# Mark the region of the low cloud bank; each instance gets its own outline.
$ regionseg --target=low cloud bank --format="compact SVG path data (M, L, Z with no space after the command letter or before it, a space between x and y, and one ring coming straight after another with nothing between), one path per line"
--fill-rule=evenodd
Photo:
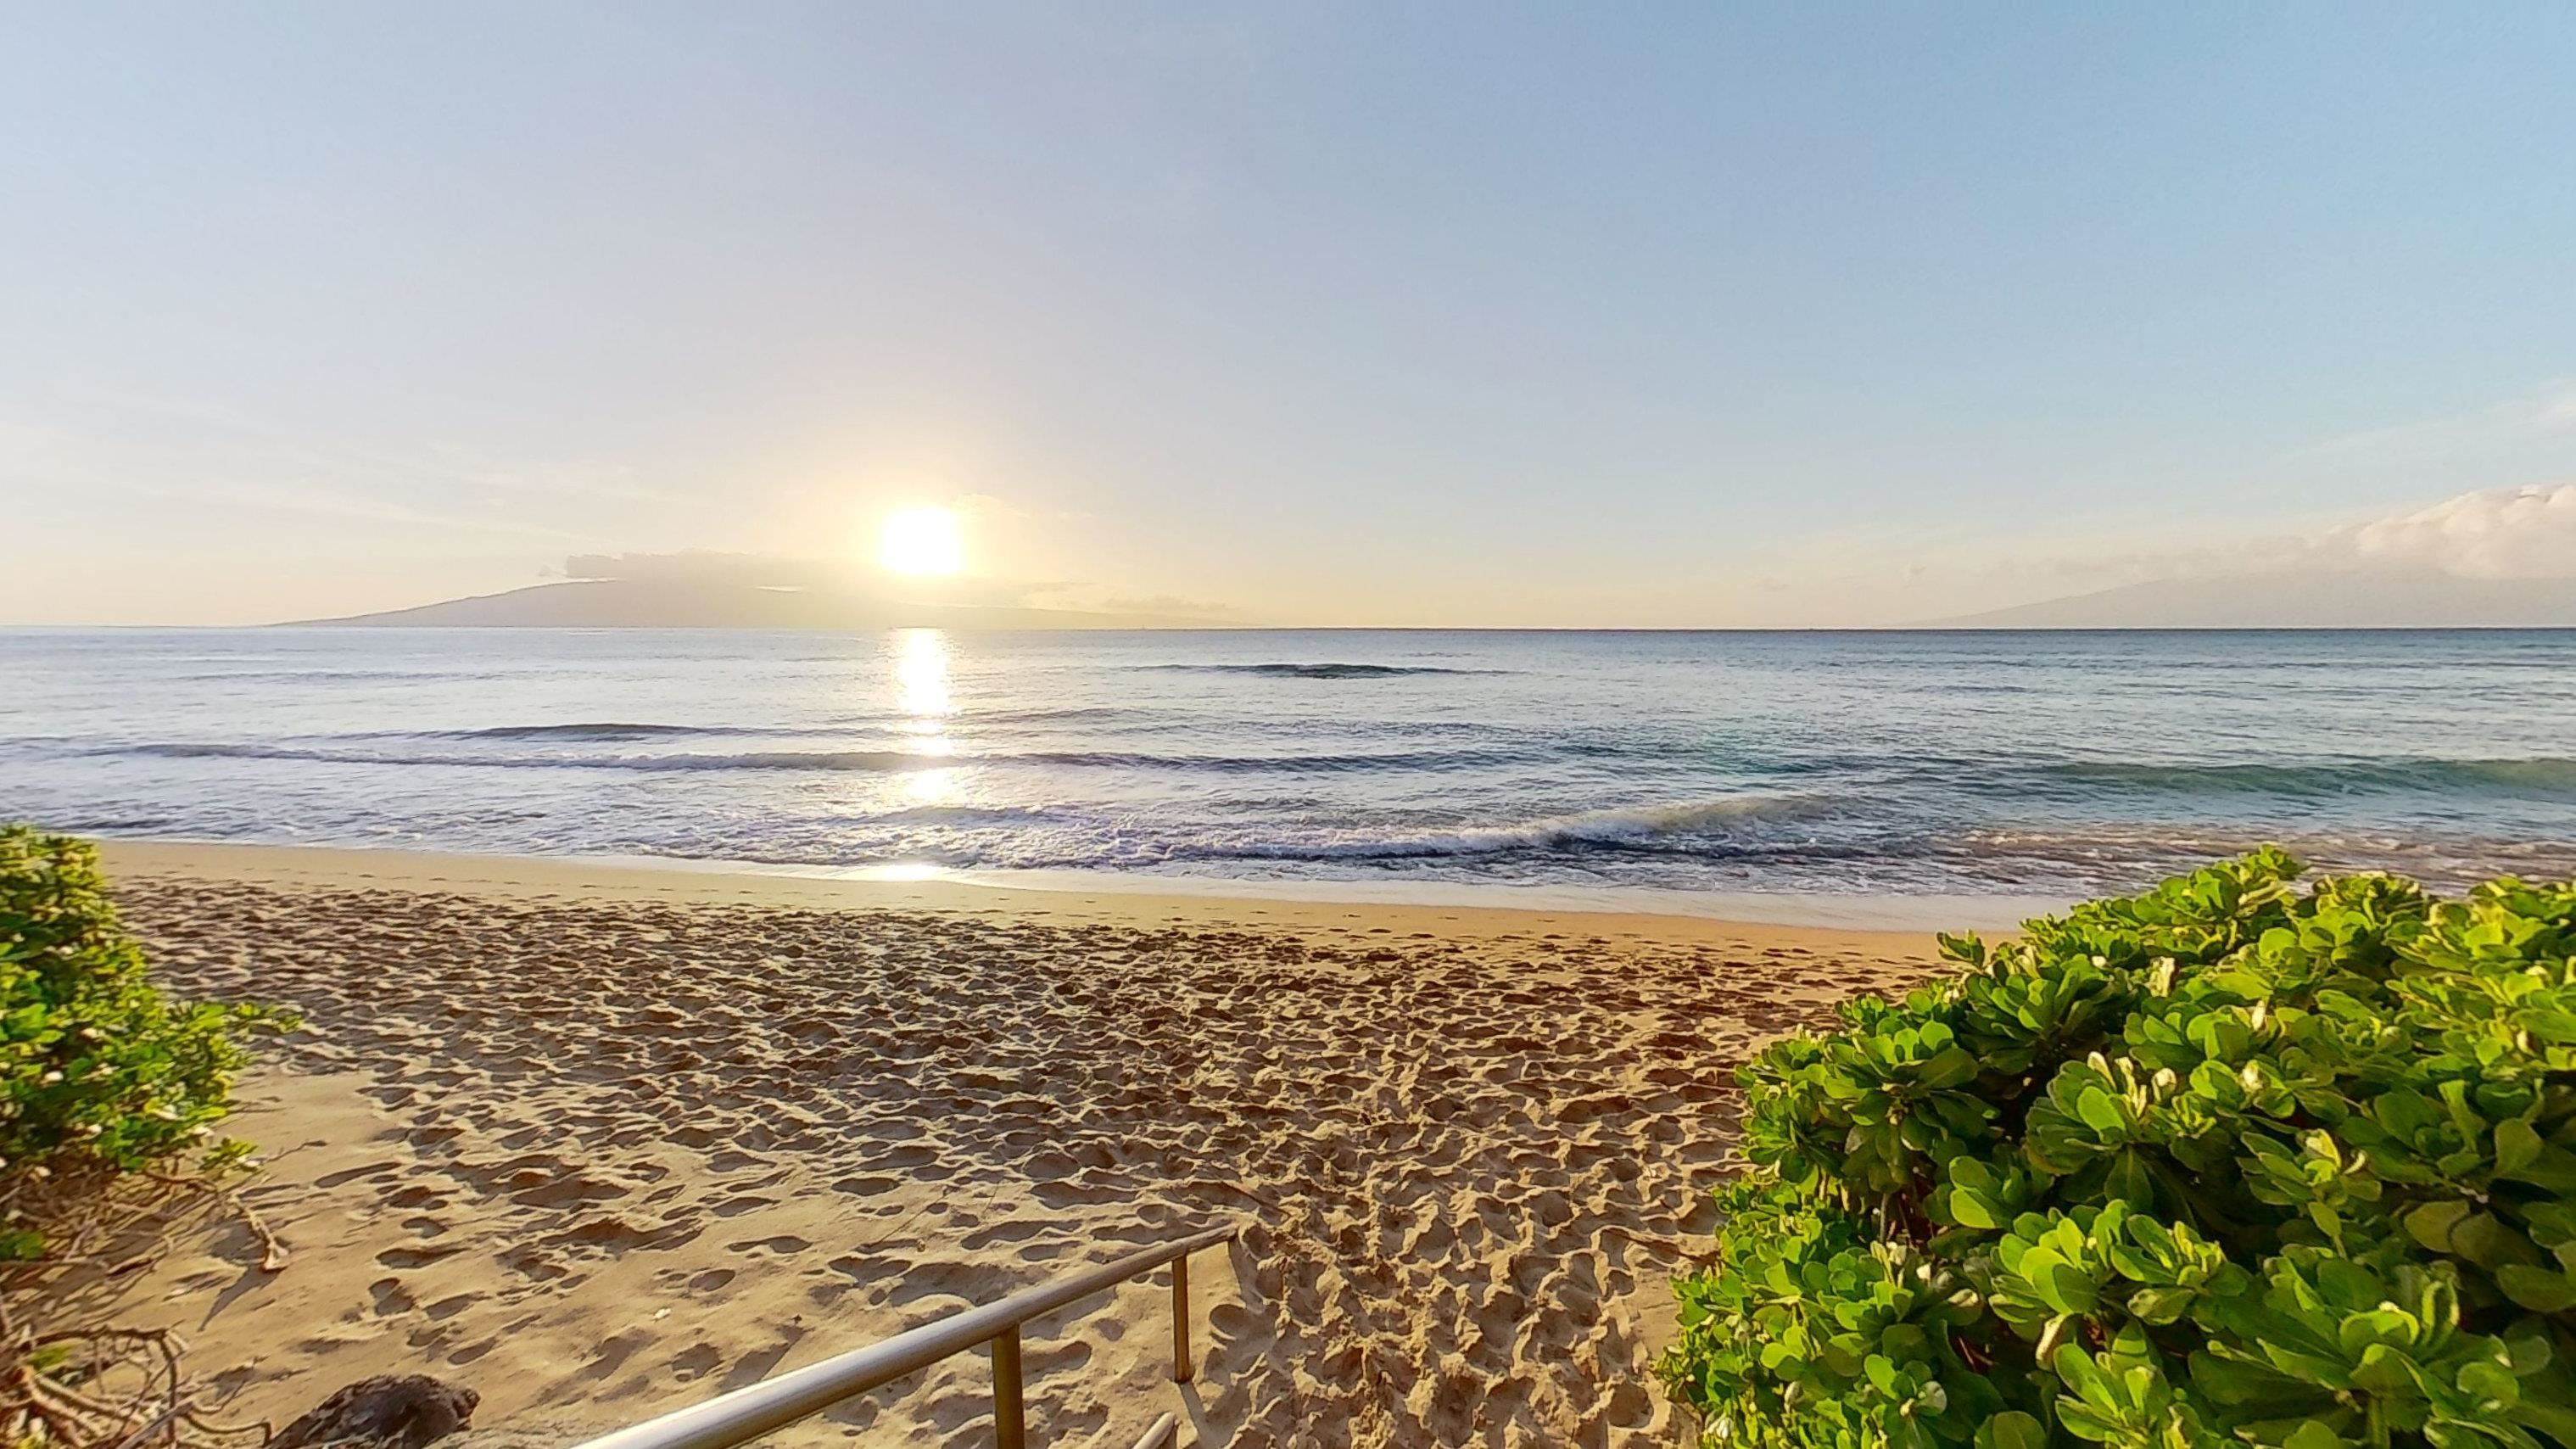
M2576 577L2576 482L2485 490L2464 494L2425 508L2335 530L2320 541L2316 551L2318 562L2436 573L2472 579L2529 579Z
M584 554L567 557L563 576L572 580L723 583L755 587L846 588L859 582L851 569L818 561L770 555L693 550L663 554Z
M2487 489L2309 536L2123 560L2094 574L2107 587L1933 622L2008 627L2576 627L2576 482Z
M1224 621L1243 619L1242 611L1229 605L1162 595L1135 598L1095 584L1054 580L1018 580L965 576L948 578L891 580L859 564L779 555L693 550L669 553L579 554L565 559L562 577L574 581L801 591L885 603L927 603L989 609L1035 609Z

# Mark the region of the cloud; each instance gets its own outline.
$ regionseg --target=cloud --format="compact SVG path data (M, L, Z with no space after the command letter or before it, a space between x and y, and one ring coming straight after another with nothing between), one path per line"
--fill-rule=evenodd
M569 579L718 583L757 587L795 588L846 587L855 582L850 565L772 555L690 550L674 553L580 554L566 558L563 574Z
M2491 404L2464 411L2369 428L2332 437L2298 450L2290 457L2309 460L2378 458L2399 463L2452 459L2500 444L2544 439L2576 425L2576 379L2553 379Z
M1798 584L1791 606L1763 614L1761 593L1750 585L1727 602L1742 615L1793 624L1813 622L1815 597L1830 589L1848 604L1851 623L1905 622L1960 617L2134 586L2168 585L2218 596L2253 582L2317 590L2320 599L2366 598L2379 589L2387 601L2460 599L2576 580L2576 480L2492 488L2370 513L2297 522L2285 518L2204 516L2101 521L1994 537L1976 535L1925 540L1871 538L1866 545L1818 548L1777 561L1769 574Z
M1240 619L1248 617L1245 611L1234 606L1164 594L1147 597L1108 597L1100 601L1100 608L1109 612L1209 618Z
M2293 571L2308 573L2430 574L2473 579L2576 577L2576 482L2496 487L2329 528L2250 533L2240 537L2177 537L2159 547L2120 548L2104 537L2071 536L2036 541L1949 572L2016 577L2051 577L2101 586L2126 582L2208 580Z
M987 608L1039 608L1085 612L1131 613L1213 619L1243 619L1244 612L1231 606L1167 596L1121 597L1095 584L1048 580L1030 581L983 577L902 580L899 585L851 562L766 554L691 550L672 553L578 554L565 559L562 577L577 580L610 580L814 591L894 603L934 603Z
M2424 508L2333 530L2311 551L2314 563L2437 573L2481 579L2576 577L2576 482L2491 489L2464 494Z
M27 417L0 417L0 481L53 490L116 494L156 501L552 542L596 542L597 529L578 525L578 516L605 502L632 504L664 498L634 484L627 469L608 465L499 459L437 444L414 448L352 448L303 443L182 410L142 414L121 429L79 428ZM553 522L504 506L514 499L540 495L570 506Z

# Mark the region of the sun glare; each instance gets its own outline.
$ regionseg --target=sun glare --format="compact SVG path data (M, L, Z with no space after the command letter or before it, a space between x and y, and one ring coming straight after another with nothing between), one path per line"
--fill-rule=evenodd
M881 565L892 573L911 576L949 575L958 572L962 565L962 544L958 515L950 509L932 507L909 509L892 514L885 522L880 535L878 556Z

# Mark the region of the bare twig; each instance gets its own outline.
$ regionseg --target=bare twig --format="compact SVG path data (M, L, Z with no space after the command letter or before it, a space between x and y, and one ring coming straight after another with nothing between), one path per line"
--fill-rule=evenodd
M261 1244L263 1251L258 1265L261 1271L272 1273L280 1271L287 1265L289 1255L282 1243L235 1188L209 1179L191 1179L146 1172L139 1175L175 1188L214 1196L232 1210L250 1230Z
M212 1178L144 1172L71 1183L13 1183L0 1200L10 1222L41 1223L61 1250L35 1262L0 1266L0 1444L41 1443L49 1449L140 1449L160 1443L178 1449L271 1438L268 1424L229 1425L208 1419L193 1405L183 1362L187 1344L172 1330L111 1325L37 1332L19 1322L30 1297L40 1314L66 1271L113 1277L151 1267L170 1247L188 1202L210 1198L236 1213L261 1247L259 1271L273 1273L286 1266L286 1247L230 1185ZM69 1354L70 1372L48 1365L51 1355Z

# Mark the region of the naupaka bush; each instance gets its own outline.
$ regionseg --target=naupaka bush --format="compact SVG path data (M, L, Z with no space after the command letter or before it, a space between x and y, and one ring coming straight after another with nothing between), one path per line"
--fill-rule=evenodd
M15 825L0 827L0 1195L13 1200L26 1182L65 1170L129 1173L184 1155L221 1159L244 1150L215 1140L212 1125L229 1111L231 1079L247 1060L242 1037L250 1028L280 1024L284 1017L266 1007L174 1002L154 987L140 947L120 928L97 870L94 848L80 840ZM33 1256L43 1248L34 1231L14 1222L0 1231L0 1259Z
M2494 881L2450 902L2388 876L2329 877L2301 890L2297 861L2268 849L2124 899L2087 903L2003 943L1943 937L1962 973L1893 1004L1866 996L1845 1005L1841 1032L1777 1041L1748 1066L1743 1150L1752 1170L1720 1193L1723 1221L1714 1262L1678 1285L1684 1328L1659 1368L1672 1394L1700 1412L1710 1441L1746 1445L2282 1445L2576 1446L2576 886Z

